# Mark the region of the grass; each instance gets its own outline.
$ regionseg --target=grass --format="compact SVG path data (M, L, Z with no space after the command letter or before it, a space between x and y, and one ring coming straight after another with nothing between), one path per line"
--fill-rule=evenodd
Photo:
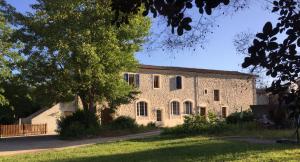
M295 129L267 129L260 126L253 122L249 122L251 123L235 124L227 124L218 129L219 128L215 129L212 128L208 129L204 129L200 128L190 132L186 133L184 128L183 126L179 126L170 128L165 128L163 132L163 134L178 136L194 135L213 136L237 136L250 137L264 139L283 139L281 138L290 139L294 139L296 138L295 133Z
M149 162L153 161L166 162L183 162L206 161L299 161L300 157L300 147L293 145L289 145L271 144L267 145L259 144L253 144L217 139L201 136L188 137L184 138L165 136L156 137L145 139L124 141L100 144L78 148L67 149L58 151L48 151L44 152L20 155L4 157L0 157L0 161L20 161L24 162L28 161L57 161L61 162L74 161L84 161L88 162L97 161L111 162L126 161L132 162L137 161Z

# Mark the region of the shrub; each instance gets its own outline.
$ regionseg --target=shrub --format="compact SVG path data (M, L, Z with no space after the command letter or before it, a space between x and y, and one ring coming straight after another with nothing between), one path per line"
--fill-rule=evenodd
M136 123L135 119L132 118L127 116L121 116L112 121L109 125L112 129L134 129L138 128L138 124Z
M146 127L151 128L156 128L156 126L155 122L151 122L149 123L148 123Z
M100 125L99 120L95 113L90 112L88 111L78 110L71 115L66 117L62 117L58 122L58 128L57 132L58 132L60 137L65 138L79 138L93 136L98 134L100 129Z
M254 116L252 112L250 111L244 111L242 112L236 112L231 114L226 118L226 122L230 124L235 124L245 122L250 122L254 121Z
M217 116L210 112L206 119L206 117L198 115L185 116L184 122L183 124L172 128L168 128L164 129L163 134L167 134L184 135L203 134L213 134L218 133L226 129L227 125L226 123L218 119Z

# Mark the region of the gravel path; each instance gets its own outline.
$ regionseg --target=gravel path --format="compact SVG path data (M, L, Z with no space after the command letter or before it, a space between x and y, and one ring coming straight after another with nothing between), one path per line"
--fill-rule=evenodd
M58 139L58 137L54 135L44 136L19 137L13 138L6 138L0 139L0 156L11 155L26 153L32 152L36 152L48 150L58 150L67 148L71 148L85 146L100 143L119 141L133 139L139 139L158 135L160 134L160 130L156 130L158 131L145 132L145 133L134 134L116 137L102 137L90 139L78 140L72 141L62 140Z

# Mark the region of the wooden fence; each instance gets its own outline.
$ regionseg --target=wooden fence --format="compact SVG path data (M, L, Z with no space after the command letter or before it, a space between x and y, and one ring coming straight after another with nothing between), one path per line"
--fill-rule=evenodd
M47 124L18 124L14 125L0 125L0 137L4 137L21 136L36 135L40 135L48 133L47 132Z

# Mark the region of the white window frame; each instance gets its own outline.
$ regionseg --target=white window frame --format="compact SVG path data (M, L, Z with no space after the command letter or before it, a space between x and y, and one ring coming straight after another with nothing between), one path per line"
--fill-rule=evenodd
M170 105L171 111L171 115L174 116L180 116L181 112L180 114L180 102L175 100L176 101L171 101ZM176 103L174 102L178 103L178 114L174 114L174 108L173 110L174 106L173 108L173 103Z
M153 74L153 80L152 81L153 89L160 89L161 87L161 75L157 74ZM158 88L154 86L155 84L155 77L158 77L159 80L158 81L159 87Z
M193 102L189 100L185 101L183 103L184 110L184 114L189 115L193 114ZM185 103L190 103L189 112L188 114L186 110L188 110L186 106L187 104Z
M129 82L129 77L130 75L134 75L134 82L133 86L139 88L140 86L140 74L138 73L133 73L127 72L123 74L123 78L125 74L126 75L127 73L128 77L126 81L124 77L125 82L127 82L130 86L131 84ZM136 77L138 74L138 78L139 78L137 82L137 77Z

